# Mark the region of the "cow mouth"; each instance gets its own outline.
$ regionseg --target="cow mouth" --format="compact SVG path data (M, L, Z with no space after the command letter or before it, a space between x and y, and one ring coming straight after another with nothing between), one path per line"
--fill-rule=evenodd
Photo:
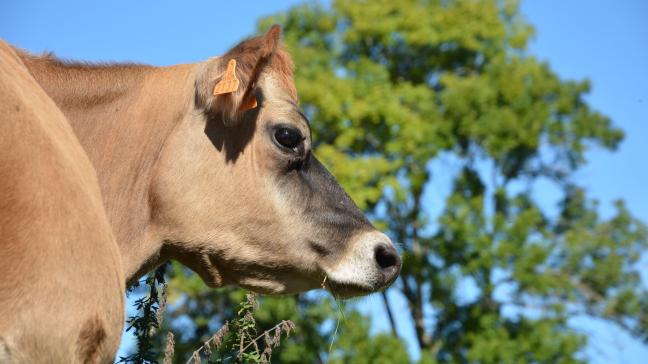
M333 279L328 275L326 275L321 285L321 287L329 291L335 298L344 299L365 296L377 292L390 286L392 282L355 282L341 281Z
M345 283L341 283L329 282L325 288L336 298L343 299L347 299L356 297L365 296L376 291L369 287L352 284Z

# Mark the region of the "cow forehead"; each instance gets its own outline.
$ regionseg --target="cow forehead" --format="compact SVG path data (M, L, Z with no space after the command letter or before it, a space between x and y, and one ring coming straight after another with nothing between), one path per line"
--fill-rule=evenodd
M288 95L293 101L298 102L298 94L294 83L293 70L294 69L292 60L288 52L281 46L274 54L269 65L269 72L277 81L279 85Z
M287 101L296 105L298 101L296 95L296 91L294 91L294 83L290 80L286 80L281 74L271 69L261 75L259 85L263 91L264 97L266 99Z
M286 88L284 83L275 73L270 72L263 74L260 80L259 85L262 91L264 109L271 114L267 115L272 119L280 119L286 121L292 121L307 130L310 130L309 122L307 118L300 108L296 99L292 97L290 90Z

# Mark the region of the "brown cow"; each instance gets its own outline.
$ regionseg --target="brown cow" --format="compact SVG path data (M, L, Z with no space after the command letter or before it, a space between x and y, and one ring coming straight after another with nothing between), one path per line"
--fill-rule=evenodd
M292 78L292 60L279 44L279 28L275 26L265 35L242 42L224 55L200 63L159 68L139 65L94 65L61 61L51 56L20 55L31 73L66 115L97 172L106 210L119 246L128 284L166 260L176 259L193 269L212 287L234 284L262 293L292 293L320 287L324 283L336 295L344 297L366 294L386 287L396 278L400 269L400 258L388 237L375 229L312 153L309 123L298 107L297 93ZM235 76L239 86L220 95L223 78L230 78L226 71L232 59L236 61Z
M123 321L123 301L124 279L120 256L102 203L99 186L94 170L65 117L37 83L11 48L0 40L0 363L84 363L109 362L117 349Z

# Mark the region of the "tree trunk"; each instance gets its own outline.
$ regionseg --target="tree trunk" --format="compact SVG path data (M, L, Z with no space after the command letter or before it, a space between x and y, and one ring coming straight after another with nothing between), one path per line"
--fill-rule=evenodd
M387 315L390 323L392 335L396 337L398 337L398 333L397 332L394 318L389 302L386 291L382 291L381 294Z

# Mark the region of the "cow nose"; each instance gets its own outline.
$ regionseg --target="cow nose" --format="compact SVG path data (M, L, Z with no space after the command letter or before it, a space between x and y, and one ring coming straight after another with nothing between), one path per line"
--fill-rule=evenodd
M391 245L392 244L388 245L381 244L376 247L374 251L374 255L376 262L380 268L384 278L386 284L391 283L396 277L399 274L401 266L401 260L395 248Z

